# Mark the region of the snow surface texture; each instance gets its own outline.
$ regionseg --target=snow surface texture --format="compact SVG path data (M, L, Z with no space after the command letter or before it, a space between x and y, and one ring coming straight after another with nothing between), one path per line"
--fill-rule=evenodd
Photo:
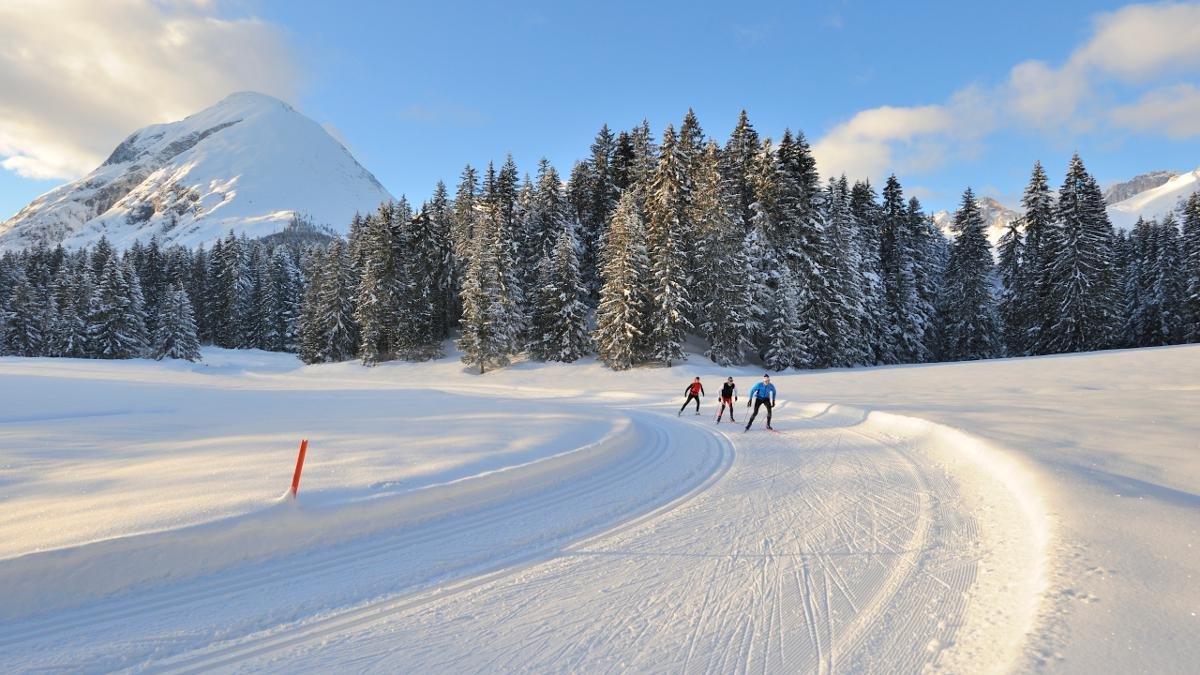
M594 364L523 364L480 377L451 358L425 364L300 366L288 355L206 349L204 365L1 358L0 509L0 669L200 671L610 671L969 672L1044 669L1084 672L1187 672L1198 660L1200 489L1200 347L1181 347L1058 357L778 375L777 433L740 431L748 413L738 402L738 424L713 425L713 394L726 373L736 375L744 395L760 372L722 370L705 363L616 374ZM700 415L676 416L682 386L698 373L710 389ZM299 501L284 498L299 437L311 438Z
M308 217L316 224L344 233L355 212L370 212L392 195L318 124L277 99L262 94L245 92L231 95L215 105L176 123L149 126L130 135L93 173L44 194L0 226L0 249L18 249L41 242L75 247L94 244L103 234L119 249L157 235L162 242L193 246L212 243L231 230L257 238L281 231L297 213Z

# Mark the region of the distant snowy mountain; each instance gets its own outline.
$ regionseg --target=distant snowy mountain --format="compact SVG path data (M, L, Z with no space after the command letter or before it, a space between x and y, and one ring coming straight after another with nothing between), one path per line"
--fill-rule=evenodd
M1129 180L1112 185L1104 192L1104 198L1107 205L1115 204L1148 190L1158 187L1179 175L1176 171L1160 170L1141 174Z
M215 105L178 122L149 126L130 135L93 173L44 194L0 226L0 249L18 248L42 242L74 247L91 244L104 234L119 248L157 235L162 242L192 246L212 242L231 230L257 238L281 231L298 214L343 233L355 212L373 210L381 202L392 198L379 182L318 124L274 97L245 91L231 95Z
M1195 170L1176 176L1154 188L1146 190L1109 206L1108 213L1111 220L1118 229L1131 229L1139 218L1160 218L1177 207L1194 193L1200 190L1200 167Z
M979 197L977 201L986 226L989 241L995 246L1010 222L1020 216L1020 212L1008 207L991 197ZM934 223L945 236L952 237L953 233L952 227L954 219L954 211L941 210L933 214Z

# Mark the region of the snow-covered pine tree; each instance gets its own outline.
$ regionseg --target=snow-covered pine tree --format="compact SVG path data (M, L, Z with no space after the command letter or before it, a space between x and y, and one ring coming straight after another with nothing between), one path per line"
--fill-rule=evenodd
M47 356L49 337L46 333L48 321L52 316L47 313L48 304L41 299L35 287L23 276L17 282L10 294L7 311L7 328L2 353L6 355L28 357Z
M683 345L687 331L691 326L688 317L690 306L683 232L684 180L682 157L678 154L677 140L673 127L669 125L663 135L660 157L646 194L646 209L647 219L646 238L651 277L648 345L651 358L668 366L677 361L687 360Z
M354 356L358 340L354 319L353 295L355 287L346 245L341 239L333 239L323 251L313 252L313 272L302 304L301 341L300 357L306 363L333 362L345 360Z
M140 345L138 356L143 355L150 342L151 337L147 329L147 319L144 296L140 280L129 256L125 256L121 261L121 267L129 293L130 302L129 309L132 320L130 325L131 335Z
M530 203L523 222L521 266L523 294L532 307L538 304L539 274L542 261L549 258L559 236L568 226L568 205L562 190L562 180L546 158L539 160L536 182L530 194Z
M52 293L55 310L55 317L48 340L47 353L54 356L76 358L87 357L87 327L80 312L77 297L78 278L82 271L72 266L62 265L56 277Z
M269 253L261 241L252 241L247 243L247 270L249 277L249 292L242 318L243 347L270 350L270 311L274 301L270 297L269 266Z
M690 219L697 227L694 269L695 273L693 304L701 334L708 339L710 345L706 356L723 367L743 363L748 351L754 347L749 337L752 333L749 284L750 269L746 256L743 228L736 215L734 197L721 171L721 154L716 144L709 141L695 166L692 197L688 206Z
M1183 340L1192 343L1200 342L1200 192L1193 193L1182 208L1182 264L1185 287Z
M619 189L616 182L614 163L616 159L617 147L616 137L605 124L597 134L590 148L591 154L579 179L585 183L586 205L579 215L580 228L577 233L580 252L580 270L585 286L589 289L590 303L597 297L600 285L600 242L619 197Z
M866 333L862 263L854 217L850 202L850 187L844 174L839 179L829 178L821 208L825 210L826 239L830 248L830 266L827 273L829 287L838 301L835 306L840 324L845 326L841 332L832 334L831 344L833 360L830 365L842 367L861 365L870 362L871 352Z
M269 320L271 324L269 331L270 349L274 351L295 352L299 349L299 334L300 306L303 295L301 274L289 251L284 247L277 247L271 257L269 272L270 291L268 295L273 304L269 313Z
M90 304L87 320L88 342L92 355L97 358L110 359L123 359L139 357L144 351L146 346L144 339L144 324L134 307L133 294L128 280L116 255L107 255L103 273L96 285Z
M972 190L968 188L964 193L954 221L955 240L951 246L949 259L943 281L941 300L939 304L941 359L954 361L992 358L1000 354L1000 334L992 288L992 273L993 261L985 231L985 226Z
M397 215L395 204L385 203L379 207L377 213L364 218L356 239L349 246L359 254L359 278L355 294L355 319L358 329L359 340L358 353L364 365L370 366L394 358L395 324L400 301L397 276L397 248L394 241Z
M997 305L997 313L1000 320L1004 347L1007 355L1018 356L1026 352L1027 319L1022 312L1028 303L1024 296L1026 289L1022 272L1024 242L1022 232L1024 225L1021 218L1014 218L1008 224L998 243L998 273L1000 284L1000 293Z
M243 240L230 231L224 239L215 243L210 259L210 297L207 304L211 313L211 322L213 333L213 343L217 346L227 348L238 348L244 345L242 330L245 324L244 317L252 290L252 284Z
M798 291L801 330L810 359L809 363L797 363L798 367L831 367L839 361L838 341L848 330L842 305L844 299L832 284L833 253L827 237L825 217L815 160L802 132L793 137L788 130L779 146L780 201L784 206L780 218L785 224L786 258Z
M1044 170L1040 162L1035 162L1029 182L1022 197L1024 237L1021 253L1020 281L1021 291L1017 295L1020 305L1015 311L1023 325L1018 329L1025 333L1022 339L1022 354L1040 353L1041 335L1055 316L1055 312L1049 302L1049 284L1050 272L1049 247L1050 237L1055 228L1055 201Z
M539 303L533 324L539 329L530 347L536 358L547 361L574 362L591 351L591 342L587 327L587 306L584 301L587 293L580 276L576 249L577 245L573 227L569 226L560 232L545 267L546 273L539 295Z
M629 136L632 144L633 156L629 169L629 183L628 188L634 191L638 196L639 200L644 199L644 191L647 190L658 160L658 150L654 141L648 121L644 121L629 132Z
M647 292L646 279L649 265L645 245L643 224L635 197L631 190L621 196L607 231L606 242L606 257L601 277L603 282L596 317L594 340L599 360L613 370L624 370L630 368L640 356L637 348L646 329L645 309Z
M464 280L461 298L463 316L460 324L462 335L458 344L463 353L462 362L478 366L481 374L490 366L504 367L519 348L519 339L524 327L524 318L521 314L516 280L512 273L511 244L505 240L505 229L498 200L489 197L493 192L494 172L489 168L482 208L477 213L478 220L474 228L476 235L475 247L469 254L469 263Z
M762 359L769 370L779 371L812 361L800 329L800 319L794 283L789 274L780 274L779 283L773 294L774 302L771 319L766 334L766 348Z
M160 304L160 314L153 341L152 355L157 361L166 358L196 361L200 360L200 347L196 332L193 309L185 289L178 284L164 299Z
M862 284L864 299L864 318L863 333L870 349L870 364L896 363L894 327L889 317L881 257L880 224L882 217L875 192L868 181L857 181L850 190L850 201L862 264Z
M735 198L736 215L746 231L751 230L754 214L753 204L758 200L754 190L754 182L761 151L761 146L757 132L749 121L747 113L744 109L740 112L738 121L725 145L723 153L723 173L731 183L731 189Z
M461 174L453 204L453 214L451 218L451 233L450 237L456 265L456 277L462 279L469 261L469 254L474 247L475 239L474 228L479 195L478 176L476 170L468 164Z
M402 223L396 256L397 270L398 313L395 318L396 352L400 358L413 361L427 360L439 356L444 317L438 316L441 272L440 267L440 250L431 216L426 210Z
M439 342L449 336L459 317L458 297L459 289L458 266L454 256L453 241L453 210L448 198L447 188L442 181L438 181L431 200L422 207L421 211L426 220L423 225L426 231L422 238L423 250L428 257L424 262L432 273L434 326L434 338Z
M1063 185L1059 192L1057 218L1047 237L1046 255L1049 268L1045 292L1050 320L1039 336L1039 353L1074 352L1106 348L1113 340L1121 308L1114 276L1113 235L1100 188L1076 153L1072 159Z

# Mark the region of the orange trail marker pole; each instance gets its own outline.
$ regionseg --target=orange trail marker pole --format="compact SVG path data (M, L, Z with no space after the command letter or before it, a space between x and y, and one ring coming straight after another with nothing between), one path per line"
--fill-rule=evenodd
M293 499L295 499L297 494L307 447L308 439L303 439L301 443L298 456L292 484L291 493Z

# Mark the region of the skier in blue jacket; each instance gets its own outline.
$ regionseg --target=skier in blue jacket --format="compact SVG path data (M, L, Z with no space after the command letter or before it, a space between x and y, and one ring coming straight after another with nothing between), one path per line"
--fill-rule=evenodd
M753 411L744 431L749 430L759 411L760 406L765 406L767 417L766 426L768 430L773 430L771 425L772 409L775 403L776 391L775 385L771 384L769 375L764 374L762 382L756 383L749 393L747 407L754 406Z

